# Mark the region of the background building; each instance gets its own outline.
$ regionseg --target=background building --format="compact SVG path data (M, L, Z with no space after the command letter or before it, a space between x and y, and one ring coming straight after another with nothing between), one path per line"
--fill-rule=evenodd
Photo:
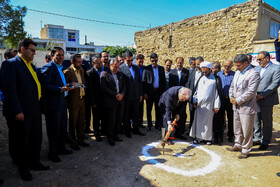
M239 53L250 53L255 54L262 50L265 50L271 52L272 60L275 60L275 51L273 41L278 37L278 33L280 22L280 12L274 8L260 0L250 0L244 3L239 4L204 15L195 16L184 20L166 25L153 28L135 33L135 40L137 52L148 56L153 52L158 53L161 65L167 57L172 60L179 56L186 58L192 57L203 56L205 60L213 62L214 61L222 61L228 58L234 58Z

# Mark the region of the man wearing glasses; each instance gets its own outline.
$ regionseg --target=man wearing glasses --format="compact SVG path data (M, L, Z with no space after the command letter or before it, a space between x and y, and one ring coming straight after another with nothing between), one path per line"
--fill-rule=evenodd
M14 164L17 165L19 173L22 179L26 181L31 181L33 178L29 170L47 170L51 167L42 165L40 161L40 155L42 139L42 122L39 102L40 102L42 94L41 89L41 85L37 76L35 66L31 63L36 53L36 48L37 44L31 39L22 39L18 45L18 50L19 54L15 57L8 60L3 63L1 69L1 73L2 87L5 98L4 103L3 113L7 121L7 125L9 129L9 149L10 155Z
M146 101L147 107L147 114L148 126L147 130L150 131L153 125L152 121L151 111L154 103L155 106L156 120L155 124L155 128L159 130L161 130L162 124L162 118L158 104L160 97L163 93L165 90L166 83L164 67L158 65L158 57L156 53L152 53L150 56L150 60L151 64L146 67L143 73L143 77L142 82L143 80L143 86L144 98Z
M225 124L225 120L224 116L226 111L228 122L228 133L227 131L228 140L229 142L233 142L234 138L233 127L233 114L232 105L230 102L229 93L229 89L233 79L235 72L231 70L233 65L233 61L230 59L229 59L225 61L224 66L224 71L221 71L216 74L221 78L222 82L222 87L223 95L224 95L221 108L220 107L221 116L223 116L221 120L222 120L221 123L222 125ZM223 141L223 126L219 127L218 126L219 132L217 137L214 137L214 143L221 144Z
M260 66L255 67L256 71L260 72L260 83L257 92L257 101L260 108L260 112L256 113L255 117L254 132L254 145L260 145L259 150L266 150L271 140L272 134L272 124L273 106L279 104L277 87L278 89L280 82L280 66L272 63L270 60L270 55L267 51L262 51L258 53L257 60Z
M139 104L142 100L143 94L142 83L141 81L139 67L138 69L137 65L132 64L133 60L133 53L130 51L126 51L124 55L125 57L125 61L126 62L121 65L120 65L119 69L124 75L125 82L126 86L125 100L124 119L124 126L125 134L127 138L131 138L131 132L130 134L131 126L131 120L132 118L133 128L133 133L142 136L146 135L139 131Z

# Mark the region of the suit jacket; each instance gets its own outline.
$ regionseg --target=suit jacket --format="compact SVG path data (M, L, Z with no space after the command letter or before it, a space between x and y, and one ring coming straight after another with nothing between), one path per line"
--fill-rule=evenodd
M276 60L280 63L280 43L277 38L274 43L275 45L276 56Z
M7 60L2 63L1 70L1 84L5 99L3 105L3 115L7 117L15 117L16 114L20 113L24 113L24 115L29 114L29 115L34 113L34 111L40 111L37 85L32 75L23 60L17 55L16 57ZM31 63L32 68L36 72L35 66Z
M65 101L64 92L62 92L62 88L64 85L56 65L55 62L52 61L42 67L41 70L41 81L43 90L43 94L42 95L46 109L51 110L64 110L65 108Z
M124 78L126 86L126 91L125 98L128 100L139 100L141 95L142 97L143 95L143 91L142 84L140 76L140 72L139 69L136 65L132 64L132 67L135 73L135 80L134 80L132 75L127 64L126 63L122 63L124 64L120 65L119 70L124 74Z
M104 107L111 108L115 107L119 102L116 98L116 95L120 93L121 94L125 94L126 90L125 82L123 73L119 72L116 73L118 79L119 91L118 93L115 81L112 73L110 69L107 70L102 72L101 74L100 81L101 89L103 93L102 103ZM124 98L123 98L121 102L123 102Z
M179 115L183 112L185 105L186 107L186 102L179 102L179 91L182 86L174 86L165 91L160 98L159 103L160 104L158 104L161 110L166 112L163 114L165 119L167 119L167 121L171 121L171 117L172 113L175 109L177 110Z
M80 89L82 88L78 88L68 91L67 102L68 108L73 110L74 109L80 106ZM63 71L65 76L66 82L67 83L78 82L78 80L74 71L73 66L70 66L70 67ZM78 71L80 71L80 75L82 80L82 83L85 84L85 78L84 71L82 68Z
M257 90L257 94L260 95L264 96L264 98L260 100L258 100L259 105L264 106L271 106L279 104L277 87L278 89L280 82L280 66L275 64L271 63L267 68L260 79L260 83ZM258 66L254 69L259 72L260 72L262 68L260 67L262 66Z
M169 79L169 85L170 87L177 86L186 86L188 81L189 75L189 70L188 70L184 68L182 69L180 83L179 81L179 77L177 72L178 70L177 68L170 70Z
M260 111L259 107L256 101L256 95L258 86L260 81L260 77L259 72L257 72L251 65L248 70L245 72L244 76L240 77L238 76L241 74L240 71L236 71L232 82L229 91L229 97L231 97L235 98L238 105L233 105L233 110L243 114L250 114L250 115ZM237 81L239 78L238 84L237 86Z
M193 107L193 96L195 92L195 88L196 88L198 81L195 86L195 78L196 72L196 68L193 68L195 69L189 71L189 75L188 80L186 86L188 88L192 91L192 94L190 98L189 99L189 108L191 112L194 108Z
M153 69L152 65L147 65L149 66L146 66L143 72L143 76L142 80L143 84L143 93L147 94L149 98L152 98L154 95L154 89L153 85L154 81L154 76ZM163 67L158 65L159 84L160 95L162 95L162 94L165 90L166 85L165 72Z

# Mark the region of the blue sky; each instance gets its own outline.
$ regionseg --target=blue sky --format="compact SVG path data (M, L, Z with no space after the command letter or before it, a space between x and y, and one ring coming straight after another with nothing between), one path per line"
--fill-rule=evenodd
M236 4L246 2L246 0L231 0L227 1L223 0L156 0L144 0L140 1L136 0L82 0L76 1L54 0L11 0L12 5L26 6L27 8L50 12L84 18L134 25L137 25L149 27L149 26L154 27L182 20L191 17L212 12ZM88 42L93 42L97 45L117 45L126 46L134 43L134 33L138 31L145 30L144 28L125 27L72 19L28 11L27 15L24 19L25 23L25 30L34 37L40 37L41 24L49 24L62 25L67 29L75 29L80 30L80 44L84 43L85 34ZM280 4L279 0L265 0L265 2L277 9L280 10Z

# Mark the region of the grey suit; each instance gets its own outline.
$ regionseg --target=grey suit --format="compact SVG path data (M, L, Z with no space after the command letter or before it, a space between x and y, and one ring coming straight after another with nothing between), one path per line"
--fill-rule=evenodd
M256 100L256 95L258 86L260 81L260 74L249 65L249 68L244 72L237 71L231 84L229 91L229 97L236 98L237 105L233 105L234 115L234 126L235 142L234 147L242 148L242 154L248 154L251 150L253 143L253 133L254 117L255 113L260 112L259 107Z
M268 145L270 143L272 135L272 124L273 106L279 104L277 87L278 89L280 82L280 66L272 63L270 63L267 67L265 71L262 75L260 79L260 83L257 92L257 94L262 96L265 98L258 100L258 101L260 108L260 112L258 112L255 116L254 133L254 137L253 141L256 142L261 140L262 138L262 144ZM256 71L261 72L262 67L258 66L254 68ZM261 129L261 121L263 124L263 129Z

